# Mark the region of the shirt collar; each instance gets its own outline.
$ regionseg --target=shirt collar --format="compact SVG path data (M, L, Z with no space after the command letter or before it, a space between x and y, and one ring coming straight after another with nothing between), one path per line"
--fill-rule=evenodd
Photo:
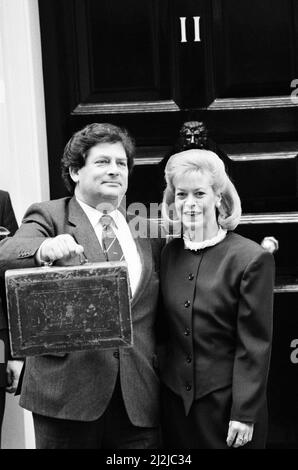
M82 208L89 220L93 228L97 225L100 219L104 214L104 213L87 204L80 200L76 197L76 199L79 204ZM117 209L107 214L112 217L113 220L116 227L117 228L119 224L119 218L121 214Z

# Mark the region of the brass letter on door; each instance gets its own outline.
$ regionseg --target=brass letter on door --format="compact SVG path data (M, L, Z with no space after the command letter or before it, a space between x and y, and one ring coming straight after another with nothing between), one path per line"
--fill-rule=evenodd
M200 18L199 16L195 16L194 18L193 16L194 24L194 42L199 42L201 41L200 30ZM186 43L188 42L187 38L186 27L186 17L180 17L181 40L181 43Z
M186 33L186 17L180 17L181 29L181 43L183 43L187 42Z
M193 17L194 21L194 25L195 37L194 42L199 42L201 41L200 34L200 17L196 16L197 17Z

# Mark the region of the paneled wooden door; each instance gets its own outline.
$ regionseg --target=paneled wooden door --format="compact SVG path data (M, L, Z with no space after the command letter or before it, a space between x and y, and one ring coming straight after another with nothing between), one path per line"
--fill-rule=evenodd
M159 163L169 152L177 138L181 125L188 120L204 120L212 138L229 157L231 176L240 193L244 214L238 231L259 242L266 236L274 236L279 242L279 250L276 254L277 273L275 303L275 328L269 389L270 423L268 447L298 447L298 368L295 342L298 337L298 181L297 160L298 100L297 96L298 74L298 2L293 0L39 0L47 123L51 198L60 197L66 194L60 175L60 160L64 145L74 131L91 122L110 122L127 127L137 140L136 166L130 182L128 201L154 202L159 200L160 192L157 187Z

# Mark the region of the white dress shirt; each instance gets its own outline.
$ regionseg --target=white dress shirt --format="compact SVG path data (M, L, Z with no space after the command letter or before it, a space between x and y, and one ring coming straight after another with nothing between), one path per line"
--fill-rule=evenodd
M142 265L140 256L137 249L136 245L125 218L117 209L109 213L113 221L112 223L113 229L122 249L128 269L129 278L132 296L133 296L141 279L142 269ZM104 215L103 213L76 198L89 220L95 232L101 247L102 245L102 233L103 227L99 219Z

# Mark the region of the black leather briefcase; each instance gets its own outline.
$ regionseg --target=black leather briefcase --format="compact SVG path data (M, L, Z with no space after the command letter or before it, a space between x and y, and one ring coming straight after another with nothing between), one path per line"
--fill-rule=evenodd
M105 262L103 263L87 263L81 266L47 267L8 270L5 276L11 348L13 357L20 357L103 348L128 347L132 346L133 341L129 286L126 262Z

